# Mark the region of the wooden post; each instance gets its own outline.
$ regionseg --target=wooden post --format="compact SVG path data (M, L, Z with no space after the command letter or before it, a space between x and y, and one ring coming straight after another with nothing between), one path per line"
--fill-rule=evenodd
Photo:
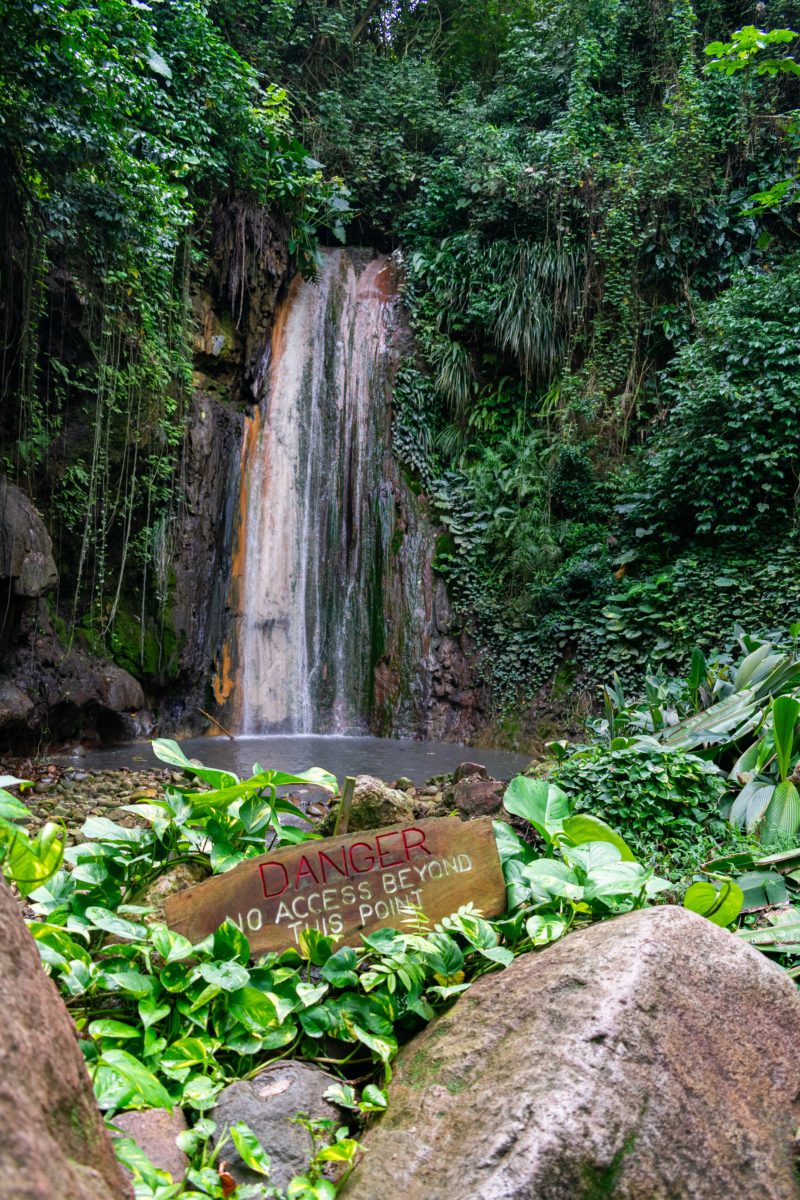
M348 829L349 819L356 781L356 778L348 776L345 781L335 823L334 832L334 836L342 835L346 833Z

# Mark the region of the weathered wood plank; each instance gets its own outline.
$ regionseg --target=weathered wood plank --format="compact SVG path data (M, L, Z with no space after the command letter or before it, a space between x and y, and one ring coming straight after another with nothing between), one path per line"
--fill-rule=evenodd
M309 927L337 937L343 944L358 944L360 935L387 926L402 928L410 906L421 908L429 919L436 922L470 900L486 916L498 915L506 908L506 891L490 817L464 822L453 816L303 843L262 855L169 898L164 907L168 926L197 942L230 917L248 937L254 955L296 944L300 932Z

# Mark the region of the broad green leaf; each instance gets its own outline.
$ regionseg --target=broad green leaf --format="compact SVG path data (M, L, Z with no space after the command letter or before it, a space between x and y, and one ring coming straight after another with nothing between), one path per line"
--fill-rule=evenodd
M135 970L104 972L101 978L103 985L113 990L118 990L139 999L151 994L155 985L155 981L152 976L148 976L136 971Z
M480 949L481 955L488 960L504 967L510 966L514 958L514 954L508 947L496 946Z
M800 702L790 696L781 696L774 699L772 711L772 720L778 768L781 780L785 780L791 768L796 724L800 713Z
M581 845L564 847L562 851L565 861L572 869L576 868L587 874L596 868L611 863L622 862L620 852L615 845L607 842L588 842Z
M524 863L529 862L535 855L533 847L524 841L506 822L494 820L493 827L500 860L504 864L510 860L516 859Z
M367 1084L363 1090L361 1097L361 1108L365 1111L384 1111L388 1106L388 1098L386 1092L374 1084Z
M128 1039L140 1037L142 1031L122 1022L111 1019L99 1019L89 1023L88 1030L90 1037L103 1037Z
M224 1085L222 1080L216 1082L208 1076L203 1074L195 1074L190 1077L183 1086L180 1099L181 1104L203 1111L214 1106L219 1093Z
M136 1097L144 1102L146 1107L163 1108L172 1111L172 1100L165 1088L157 1079L137 1058L122 1049L110 1049L105 1051L99 1061L119 1074L134 1090Z
M349 1138L341 1138L319 1151L316 1157L318 1161L325 1161L345 1163L352 1161L361 1146L356 1140Z
M192 1127L178 1134L175 1140L178 1147L191 1158L199 1148L216 1131L216 1122L209 1118L200 1118Z
M197 1066L203 1066L213 1059L214 1052L220 1045L219 1041L213 1039L196 1037L184 1037L172 1043L162 1054L161 1061L164 1067L169 1069Z
M583 899L583 889L580 884L577 874L564 863L558 860L538 859L524 867L523 874L544 898L556 896L577 900Z
M250 972L243 966L237 962L230 961L221 963L203 963L199 968L200 976L209 983L215 984L222 990L226 992L234 992L247 986L250 980Z
M741 912L744 898L742 890L734 881L727 880L717 884L705 881L694 882L689 888L684 898L684 907L706 918L718 926L725 927L735 921Z
M386 1036L380 1036L365 1029L357 1023L352 1023L352 1029L355 1036L383 1061L388 1062L397 1051L397 1042L394 1037Z
M250 955L250 948L248 940L239 928L229 918L219 926L213 937L213 956L215 960L235 960L245 966L249 963Z
M598 818L587 814L579 814L565 818L563 824L563 831L576 846L588 842L603 842L611 844L617 848L623 861L635 861L635 857L621 836L607 824Z
M230 1126L230 1133L239 1154L247 1167L259 1174L268 1177L271 1169L271 1162L270 1158L251 1129L243 1122L237 1122Z
M354 1088L350 1085L339 1083L338 1082L331 1085L323 1094L323 1098L342 1107L358 1110L359 1105Z
M319 787L331 793L338 792L338 785L336 777L332 774L319 767L313 767L296 774L289 774L281 772L270 772L271 780L274 786L310 785Z
M228 1010L245 1028L257 1034L261 1034L280 1025L276 1008L266 995L254 988L247 986L230 994Z
M127 828L105 817L91 817L86 820L81 828L81 833L88 841L132 843L132 844L152 842L153 836L151 831L135 827Z
M132 1137L124 1136L113 1136L112 1143L117 1160L132 1173L135 1179L141 1179L152 1192L168 1183L172 1177L168 1173L155 1167L150 1159Z
M645 888L651 873L638 863L621 861L602 865L593 869L588 876L585 885L585 895L587 900L598 898L636 896Z
M167 926L160 924L152 924L149 929L150 940L159 955L164 959L165 963L176 962L190 957L194 951L192 943L184 936L171 930Z
M764 833L767 837L772 836L794 836L800 826L800 796L794 783L789 780L782 780L775 788L771 799L764 816Z
M322 967L332 955L334 950L334 938L324 935L312 928L306 928L299 935L298 943L299 951L302 957L316 966Z
M559 915L535 914L526 920L526 932L534 945L547 945L563 936L567 929L567 922Z
M318 1005L300 1011L298 1015L300 1023L305 1033L310 1037L317 1038L333 1030L339 1024L339 1019L333 1007L329 1005Z
M336 987L345 988L357 986L358 980L355 971L357 964L357 953L352 947L342 947L326 960L321 971L323 978Z
M550 842L554 834L561 831L565 819L570 815L569 799L560 789L544 780L531 779L520 774L511 781L504 795L503 804L508 812L528 820L546 841Z
M217 789L227 788L232 784L239 784L239 779L234 773L196 765L189 760L176 741L169 739L154 739L151 743L154 754L162 761L179 768L201 779Z
M23 802L10 794L0 791L0 819L12 822L26 819L31 817L31 812Z
M96 927L117 937L127 940L145 940L148 935L147 927L130 921L101 906L89 906L85 911L85 915Z
M64 843L60 840L61 828L53 823L48 822L32 840L26 833L14 827L3 864L3 873L13 880L22 896L26 897L56 875L63 863Z
M110 877L108 868L103 861L86 861L75 866L72 872L73 879L77 882L88 884L92 887L99 887Z

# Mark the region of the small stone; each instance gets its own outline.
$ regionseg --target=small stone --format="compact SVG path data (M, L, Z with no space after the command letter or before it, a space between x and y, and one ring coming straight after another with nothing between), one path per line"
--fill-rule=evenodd
M413 781L407 777L399 777L394 785L397 790L408 792L414 788Z
M304 1173L313 1152L312 1140L307 1130L291 1121L301 1111L313 1119L341 1120L339 1110L323 1098L323 1093L338 1081L316 1066L294 1061L285 1061L266 1068L251 1080L237 1081L222 1090L210 1115L220 1130L242 1120L252 1129L271 1159L270 1185L284 1189L293 1176ZM228 1170L237 1183L263 1183L264 1179L249 1169L229 1142L222 1151Z
M43 779L36 782L33 789L36 794L45 794L53 789L54 783L52 780L45 780Z
M427 797L434 798L439 794L438 787L434 784L430 784L422 789L421 795Z
M156 1168L169 1173L173 1183L181 1183L189 1164L189 1160L176 1144L176 1138L188 1128L186 1119L182 1110L176 1107L171 1114L164 1108L124 1112L116 1115L112 1123L134 1140Z
M505 783L474 775L470 775L460 780L455 786L453 793L453 802L463 820L495 813L500 809L506 788Z
M485 766L474 762L463 762L458 766L453 774L453 783L456 784L469 777L478 777L482 779L489 779L489 775Z
M173 867L162 875L146 889L141 900L141 904L154 908L153 912L144 916L144 924L160 923L164 921L163 905L167 898L201 881L206 877L206 872L200 864L184 863Z

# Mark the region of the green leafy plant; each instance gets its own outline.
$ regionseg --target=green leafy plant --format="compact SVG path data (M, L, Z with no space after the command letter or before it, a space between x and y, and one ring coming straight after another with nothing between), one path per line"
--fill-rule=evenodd
M32 838L22 824L32 819L32 814L24 803L6 789L10 787L32 786L29 781L10 776L0 776L0 874L15 885L21 895L26 896L53 877L62 865L64 850L63 828L48 821Z
M664 747L652 738L618 738L608 746L601 743L572 749L555 765L552 778L570 797L577 811L590 810L629 838L639 854L667 859L688 849L701 837L720 832L725 827L718 809L726 787L724 773L715 766L682 749Z
M504 806L509 813L528 822L544 844L545 854L539 858L532 847L503 822L494 824L509 895L510 916L499 926L518 946L543 946L562 937L577 924L639 908L670 885L655 876L651 870L640 865L623 839L605 822L590 814L572 813L569 797L551 782L519 776L512 781L504 797Z
M731 778L743 785L731 808L730 821L751 831L758 830L765 841L784 836L792 838L800 827L800 795L792 775L800 758L798 751L798 723L800 716L800 702L792 696L784 695L775 698L765 720L763 734L740 755L731 772Z

